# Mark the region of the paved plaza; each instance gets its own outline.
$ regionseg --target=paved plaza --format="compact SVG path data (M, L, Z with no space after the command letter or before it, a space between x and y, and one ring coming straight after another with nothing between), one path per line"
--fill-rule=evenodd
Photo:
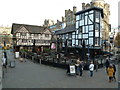
M17 59L14 59L14 54L12 52L8 51L7 52L8 58L8 62L11 61L15 60L16 62L16 67L14 68L10 68L9 66L7 73L5 73L5 79L4 77L2 84L3 82L3 88L117 88L118 86L118 76L117 78L117 82L113 82L109 83L108 80L108 78L104 68L99 69L98 72L94 72L94 76L92 77L89 76L89 71L84 71L82 77L68 76L66 74L66 70L64 69L56 68L41 64L33 63L32 61L28 60L25 62L21 62ZM117 71L116 75L116 77L118 73Z

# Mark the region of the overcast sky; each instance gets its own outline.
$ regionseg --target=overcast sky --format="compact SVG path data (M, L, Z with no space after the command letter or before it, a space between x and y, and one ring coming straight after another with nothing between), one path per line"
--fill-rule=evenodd
M75 6L77 7L77 11L80 11L82 9L81 5L83 2L88 3L92 1L90 0L0 0L0 25L7 26L7 25L10 26L12 25L12 23L30 24L33 25L43 25L45 19L51 19L55 21L57 21L57 19L61 20L61 17L64 16L65 16L65 10L72 9L73 9L73 6ZM117 27L118 25L118 1L120 0L105 0L105 2L110 4L110 12L111 10L110 22L112 25L112 27Z

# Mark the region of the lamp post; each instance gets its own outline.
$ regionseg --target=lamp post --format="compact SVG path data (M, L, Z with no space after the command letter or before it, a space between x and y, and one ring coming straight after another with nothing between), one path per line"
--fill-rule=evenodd
M82 52L83 50L82 55L82 60L84 60L85 56L85 41L83 39L82 44Z
M65 41L65 56L67 56L67 48L68 50L67 43L67 38Z
M33 47L32 52L35 52L35 46L36 40L34 38L33 43Z
M89 47L90 45L88 43L88 61L90 61L90 52Z

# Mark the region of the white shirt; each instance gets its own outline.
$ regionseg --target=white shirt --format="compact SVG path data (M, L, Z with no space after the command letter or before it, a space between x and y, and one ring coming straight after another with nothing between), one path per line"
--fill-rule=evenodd
M94 70L94 64L90 64L89 66L89 70L92 71Z
M3 57L2 60L2 65L6 63L6 58Z

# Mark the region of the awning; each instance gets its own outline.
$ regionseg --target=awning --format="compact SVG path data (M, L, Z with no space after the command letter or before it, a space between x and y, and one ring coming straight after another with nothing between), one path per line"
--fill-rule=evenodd
M109 55L113 55L113 53L112 52L104 51L102 53L104 56L105 54Z

